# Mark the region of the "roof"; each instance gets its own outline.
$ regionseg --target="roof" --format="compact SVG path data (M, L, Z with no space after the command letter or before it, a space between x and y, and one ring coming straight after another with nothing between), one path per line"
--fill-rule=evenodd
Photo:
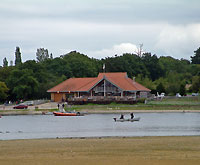
M54 87L48 90L47 92L79 92L88 91L95 87L97 84L105 79L117 87L123 90L124 91L150 91L150 90L138 83L129 78L128 77L126 72L113 72L111 73L99 73L98 77L90 78L72 78L68 79Z

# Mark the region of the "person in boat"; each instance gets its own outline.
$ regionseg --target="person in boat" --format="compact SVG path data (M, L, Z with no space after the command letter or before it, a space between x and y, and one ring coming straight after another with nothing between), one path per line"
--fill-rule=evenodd
M124 119L124 115L122 114L121 113L120 119Z
M129 114L131 115L131 119L135 118L134 117L134 114L133 113Z

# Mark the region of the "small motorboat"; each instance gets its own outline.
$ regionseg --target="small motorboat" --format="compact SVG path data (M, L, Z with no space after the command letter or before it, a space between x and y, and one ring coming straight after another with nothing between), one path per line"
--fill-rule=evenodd
M121 119L113 118L115 122L122 122L131 121L129 122L139 121L140 119L140 117L136 117L134 118L130 119L132 118L126 119Z
M79 112L54 112L52 113L56 116L82 116L84 115Z

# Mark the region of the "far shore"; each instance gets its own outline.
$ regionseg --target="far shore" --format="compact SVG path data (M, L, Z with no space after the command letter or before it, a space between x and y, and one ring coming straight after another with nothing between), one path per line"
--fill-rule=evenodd
M9 165L15 164L16 165L28 164L31 165L39 164L43 165L56 164L63 165L67 164L80 165L98 165L107 164L111 165L132 164L146 165L144 164L152 165L166 165L170 164L183 165L190 165L188 164L196 165L200 165L200 142L200 136L186 136L180 137L176 136L174 137L131 137L123 138L125 137L99 138L69 139L41 139L19 140L0 140L0 164Z
M82 110L78 111L81 112L84 114L114 114L129 113L133 112L134 113L200 113L200 110L93 110L87 109L89 110ZM38 111L32 110L8 110L0 111L0 115L4 116L15 115L48 115L53 113L49 112L49 109L44 109L42 110L36 110Z

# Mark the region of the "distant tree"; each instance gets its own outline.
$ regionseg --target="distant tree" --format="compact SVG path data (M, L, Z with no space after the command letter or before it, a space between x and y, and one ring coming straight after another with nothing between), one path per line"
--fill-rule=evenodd
M164 87L161 81L156 88L157 92L160 94L161 93L165 93L166 92Z
M200 76L194 76L192 79L192 91L195 92L200 92Z
M192 65L193 64L200 64L200 47L195 51L193 52L195 53L193 57L191 56Z
M141 74L137 74L139 75L136 77L136 82L137 82L150 89L151 89L151 93L157 94L156 93L155 91L156 87L154 83L153 83L151 79L150 79L146 76L147 77L143 77Z
M50 59L53 59L53 54L51 52L50 57Z
M12 71L7 81L9 89L10 89L12 94L16 96L17 99L27 99L32 97L38 90L39 85L37 80L34 78L32 70L25 69L19 70L20 69L16 69Z
M71 52L65 55L61 56L61 59L64 59L61 62L61 63L65 62L65 66L68 68L63 68L63 73L62 75L66 75L64 76L68 77L67 74L64 73L65 72L70 73L68 72L73 72L73 76L76 77L92 77L97 76L98 72L97 73L97 68L96 61L92 59L91 59L87 56L78 52L74 51ZM58 67L64 67L62 65Z
M13 66L13 61L11 59L10 64L10 66Z
M6 56L3 60L3 67L7 67L8 66L8 62L6 58Z
M179 92L180 87L178 83L168 83L168 85L166 89L166 93L168 93L168 95L174 95Z
M142 60L150 75L150 77L153 81L159 78L163 75L163 68L162 70L160 63L159 65L159 60L156 55L153 55L152 57L151 53L144 53L142 57Z
M186 94L185 84L183 82L180 86L180 88L179 92L181 96L185 96Z
M36 57L36 58L38 62L42 62L49 58L48 49L40 48L38 50L37 48Z
M16 47L15 56L15 65L17 65L21 63L22 63L21 56L20 48L18 47Z
M7 97L8 96L7 93L9 89L7 87L5 83L0 81L0 102L5 100Z

